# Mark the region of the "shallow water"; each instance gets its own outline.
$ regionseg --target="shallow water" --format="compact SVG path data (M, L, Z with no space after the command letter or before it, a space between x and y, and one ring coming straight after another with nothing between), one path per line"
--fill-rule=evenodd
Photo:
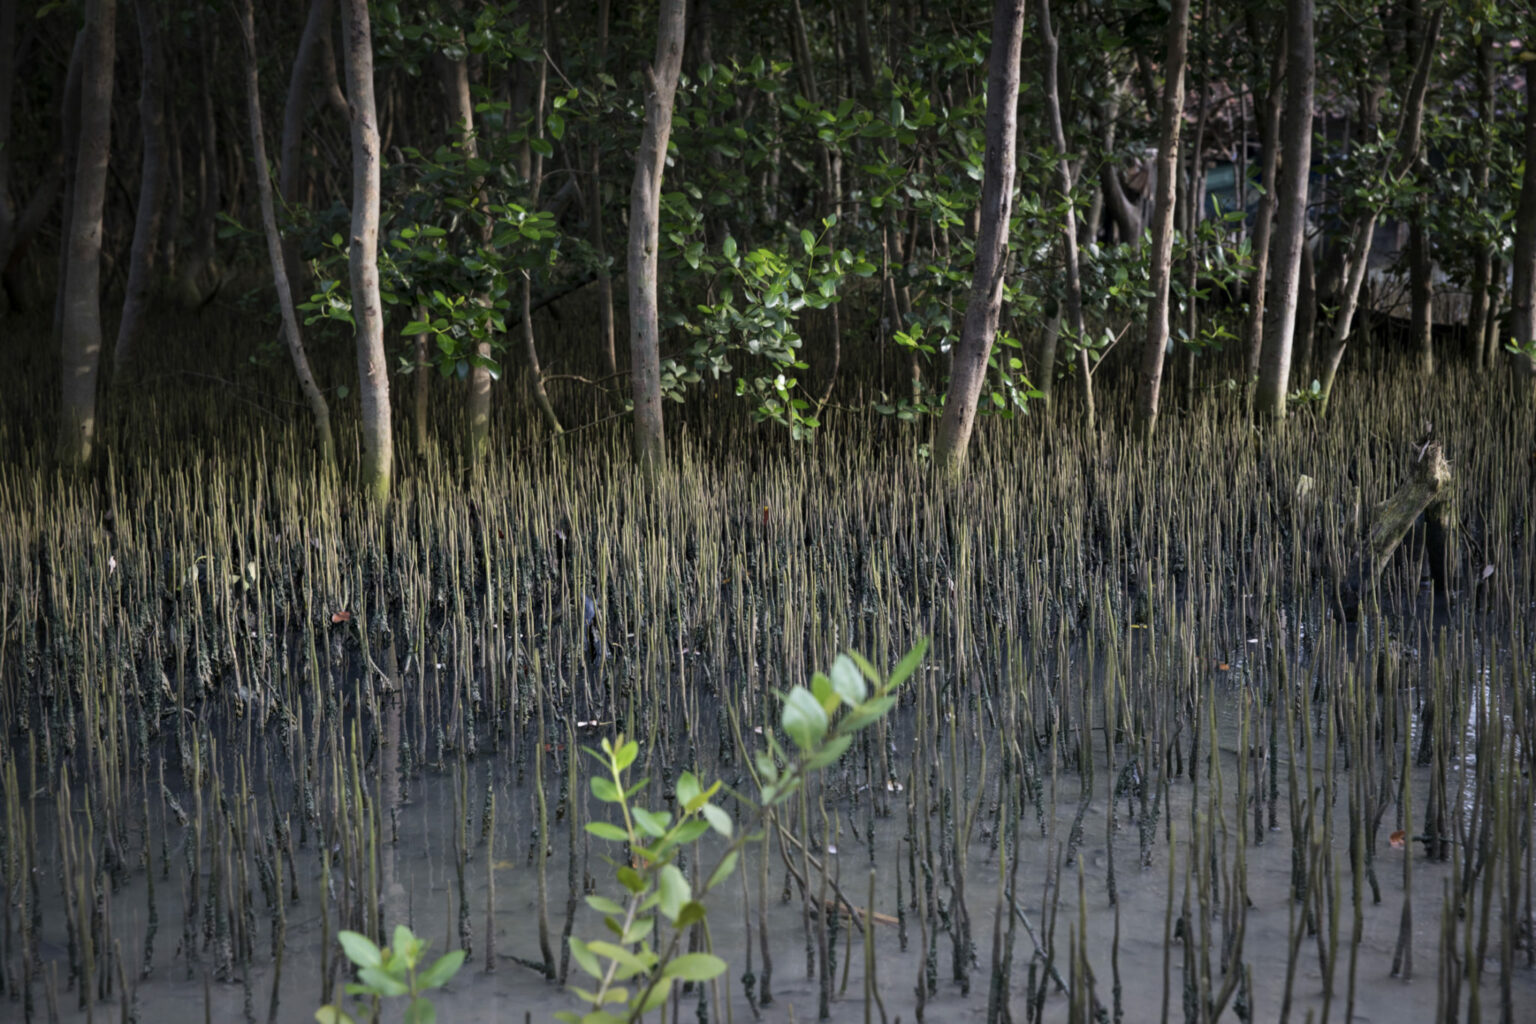
M555 1010L579 1008L576 999L512 958L538 961L531 769L520 783L504 760L481 758L470 763L468 898L476 948L458 977L435 998L440 1020L472 1023L551 1019ZM1184 942L1166 947L1169 851L1161 823L1149 868L1138 867L1137 827L1121 797L1113 843L1119 904L1109 902L1104 765L1098 764L1096 791L1083 816L1078 864L1063 864L1054 938L1056 968L1068 978L1072 936L1082 913L1097 998L1113 1013L1117 973L1124 1021L1183 1015ZM1354 1020L1407 1022L1433 1019L1444 885L1450 884L1451 865L1426 860L1418 843L1398 851L1383 843L1377 853L1383 902L1372 906L1367 889L1358 954ZM200 949L200 965L190 969L177 947L185 899L178 886L180 830L171 827L171 877L156 873L159 921L152 976L135 985L129 1002L138 1021L242 1021L248 1001L256 1020L267 1021L273 983L269 949L272 921L257 894L256 961L237 981L211 982L212 956ZM398 842L381 853L386 926L403 919L432 942L433 955L457 944L457 900L453 857L454 799L450 774L426 772L414 780L397 818ZM1242 957L1252 967L1252 1020L1279 1020L1294 906L1289 897L1291 842L1283 785L1278 828L1246 851L1249 901ZM938 939L938 987L924 1007L926 1021L985 1020L990 948L1000 872L989 796L983 796L967 857L967 902L977 950L968 996L951 977L949 936ZM903 793L893 797L892 816L877 819L873 840L865 831L869 808L860 793L826 800L840 823L828 866L854 904L864 904L871 862L876 868L876 912L896 917L895 870L900 859L904 890L910 900ZM776 851L770 861L767 910L773 963L773 1005L760 1008L765 1021L811 1021L818 1017L819 983L807 969L807 942L800 898L783 901L787 877ZM321 995L320 861L313 843L297 852L301 899L289 905L278 1021L308 1021ZM1018 845L1017 900L1042 942L1051 939L1040 910L1046 881L1074 824L1080 790L1076 772L1045 779L1046 814L1055 788L1055 816L1043 838L1032 806L1024 812ZM730 964L709 1020L752 1020L741 985L747 942L740 880L732 879L710 899L712 948ZM918 917L908 905L904 951L895 924L875 925L876 975L887 1021L916 1019L915 983L922 970ZM36 991L35 1019L47 1020L45 984L54 978L62 1021L120 1020L121 993L84 1011L66 984L66 934L54 878L44 884L43 954L47 965ZM130 977L141 960L148 908L142 873L111 896L113 928ZM1246 808L1236 807L1235 691L1222 694L1221 755L1226 844L1220 863L1231 866ZM1203 770L1197 788L1181 777L1168 784L1175 838L1176 907L1189 885L1187 847L1192 803L1204 813L1210 783ZM1332 1018L1343 1020L1351 929L1346 811L1341 790L1335 825L1342 960L1335 975ZM833 1021L865 1020L861 935L848 951L846 926L839 939ZM1323 983L1316 942L1308 935L1300 945L1291 1019L1323 1018ZM552 939L557 945L564 917L568 855L566 824L555 822L547 867ZM1413 856L1413 979L1389 976L1403 901L1402 857ZM1011 978L1013 1020L1027 1020L1024 990L1033 946L1020 928ZM1536 976L1521 950L1511 978L1516 1016L1536 1012ZM1485 1019L1498 1019L1497 906L1489 957L1482 967L1481 999ZM593 839L583 852L597 892L618 895L603 856L609 845ZM750 887L753 967L763 971L756 930L758 854L750 851L744 868ZM487 872L494 872L495 972L485 971ZM497 815L492 847L477 843L486 788L496 793ZM1069 997L1052 989L1045 999L1043 1020L1068 1020ZM576 915L575 934L597 938L603 926L585 906ZM40 835L56 835L45 794L36 800ZM677 1019L697 1017L698 995L684 995ZM1214 947L1220 950L1220 907L1208 918ZM1427 769L1415 771L1415 795L1428 793ZM8 1019L21 1019L21 1006L0 1002ZM1200 918L1198 893L1190 891L1194 922ZM548 785L562 765L550 757ZM1077 903L1079 865L1085 901Z

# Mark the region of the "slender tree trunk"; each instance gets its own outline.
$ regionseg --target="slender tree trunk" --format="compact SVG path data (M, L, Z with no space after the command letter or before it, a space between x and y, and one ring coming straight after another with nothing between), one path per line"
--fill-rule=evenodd
M612 278L608 262L604 233L604 210L601 159L602 141L596 138L591 142L589 162L590 184L588 209L590 237L597 265L596 282L598 291L599 339L608 375L614 379L618 376ZM606 71L609 30L610 0L598 0L597 48L594 71L600 75Z
M380 143L375 102L371 29L367 0L344 0L347 56L346 71L351 120L352 174L352 205L349 265L356 336L364 459L361 478L366 489L381 503L389 498L393 464L388 366L385 354L377 256L380 194Z
M302 202L306 177L302 163L302 147L306 117L312 98L311 88L317 63L322 51L329 52L328 39L334 9L333 0L312 0L290 74L284 107L279 159L279 193L285 206L291 208ZM292 296L306 297L305 279L296 239L283 237L284 262Z
M1169 334L1170 285L1180 126L1183 112L1189 17L1189 0L1173 0L1168 26L1165 80L1159 116L1159 150L1156 162L1156 190L1152 232L1151 281L1152 296L1148 316L1148 331L1144 345L1135 419L1140 433L1149 440L1155 431L1164 361Z
M1260 415L1279 421L1284 419L1299 295L1302 253L1305 243L1306 211L1311 155L1315 62L1313 31L1314 0L1288 0L1286 33L1287 63L1284 113L1282 119L1282 159L1278 187L1278 205L1274 260L1275 303L1266 321L1255 407Z
M245 48L245 73L248 117L250 122L253 160L261 217L286 340L301 391L314 419L318 448L323 462L328 468L335 464L335 448L332 437L328 404L313 377L300 332L285 264L282 242L278 229L261 117L258 68L252 0L242 0L240 15Z
M1311 246L1304 240L1301 252L1297 307L1291 373L1291 388L1304 390L1310 382L1317 320L1317 276L1314 256Z
M1435 367L1433 344L1432 267L1429 244L1424 224L1425 210L1421 200L1415 204L1410 220L1408 254L1411 305L1410 318L1410 337L1420 375L1426 377L1433 375Z
M200 125L200 148L198 166L199 202L193 225L193 245L182 267L181 282L182 301L189 306L200 306L217 290L221 276L217 258L217 226L221 203L221 177L219 167L217 111L213 95L211 66L217 66L219 35L208 29L205 16L199 19L199 36L202 44L199 48L198 65L201 110Z
M1478 99L1478 113L1477 128L1479 144L1475 181L1476 195L1487 197L1491 172L1493 119L1494 115L1492 57L1493 42L1491 33L1485 31L1480 38L1477 49ZM1468 349L1474 364L1480 368L1484 366L1483 342L1491 309L1493 251L1489 245L1480 245L1473 257L1467 326Z
M159 23L159 5L150 0L133 0L141 45L140 116L143 146L141 181L125 300L114 351L114 386L127 383L136 356L135 345L157 276L157 255L166 176L163 69Z
M1332 327L1329 346L1321 368L1320 385L1323 412L1330 406L1334 381L1348 343L1363 284L1366 277L1379 208L1373 206L1357 221L1344 257L1344 286L1336 302L1337 309ZM1431 63L1443 10L1437 7L1422 38L1409 90L1400 112L1396 143L1387 171L1392 178L1400 178L1410 170L1418 159L1425 99Z
M631 368L634 408L634 446L637 461L650 473L659 469L665 451L660 376L658 294L659 205L666 152L671 130L674 97L680 71L685 29L686 0L661 0L658 22L655 65L644 68L646 122L637 154L632 188L628 256Z
M432 365L429 357L432 335L428 332L421 332L414 337L413 427L415 452L418 458L425 456L429 447L428 414ZM419 323L427 319L425 306L418 304L413 309L413 319Z
M466 162L478 158L478 142L466 59L451 60L439 55L442 82L445 96L447 116L452 131L457 133L462 155ZM489 366L477 361L469 372L467 411L469 422L468 455L471 465L481 467L489 450L490 405L492 377ZM479 360L489 360L493 354L489 340L476 342L476 355ZM486 216L480 240L482 245L488 246L493 232L490 217ZM479 195L482 182L475 180L474 192ZM476 301L489 302L488 298L482 295Z
M986 136L980 204L980 223L971 288L944 409L933 451L937 463L950 473L958 473L964 463L1001 310L1016 162L1016 132L1023 27L1025 8L1024 0L995 0L987 99Z
M534 334L531 274L525 269L522 273L521 297L522 303L522 319L521 330L529 371L529 381L535 402L549 427L556 434L563 433L563 428L555 412L546 389ZM542 139L544 135L543 106L546 96L549 61L541 58L534 97L535 138ZM534 153L529 184L530 208L538 209L543 173L543 155ZM548 6L546 0L539 0L539 39L547 40L549 33Z
M1050 0L1037 0L1047 118L1053 144L1057 152L1055 176L1059 202L1064 205L1060 241L1066 272L1066 320L1077 347L1078 369L1085 402L1085 423L1090 434L1095 428L1095 414L1092 384L1092 368L1083 336L1084 330L1076 216L1071 200L1073 176L1061 112L1058 72L1059 44L1051 24ZM1059 320L1053 320L1045 335L1050 341L1048 353L1042 345L1042 361L1045 377L1053 372L1055 342L1054 333L1059 333Z
M64 96L59 118L60 132L56 146L30 199L18 214L10 202L11 144L10 140L11 110L17 64L20 55L14 52L16 0L0 0L0 58L7 63L0 71L0 88L5 92L0 102L0 172L5 177L0 183L0 285L11 309L18 310L23 306L22 270L31 245L57 201L66 172L65 155L76 141L70 133L78 101L81 57L88 32L77 33L62 91ZM60 237L67 237L69 212L66 207ZM61 255L67 260L67 248L61 245ZM59 295L63 295L61 273Z
M0 0L0 268L7 263L16 221L16 211L11 192L11 145L12 103L18 58L16 51L16 16L17 0ZM9 303L0 302L0 311L4 310ZM0 300L8 298L0 293Z
M76 207L75 186L79 162L79 147L81 140L82 93L84 89L85 65L91 58L90 48L93 44L91 23L87 22L77 34L65 86L64 101L60 119L61 124L60 149L63 156L62 191L63 195L58 263L59 268L53 321L55 342L61 342L63 337L71 249L69 242L73 228L72 222Z
M1536 71L1531 64L1526 64L1526 102L1524 142L1524 169L1515 220L1515 244L1513 258L1513 284L1511 294L1513 342L1523 353L1520 360L1527 380L1530 397L1536 401L1536 310L1532 309L1536 296Z
M62 394L59 453L65 465L84 466L91 458L95 436L97 380L102 339L100 278L102 246L102 225L109 164L115 42L115 0L90 0L86 8L86 29L91 37L82 64L79 129L73 205L66 242L67 258L62 321Z

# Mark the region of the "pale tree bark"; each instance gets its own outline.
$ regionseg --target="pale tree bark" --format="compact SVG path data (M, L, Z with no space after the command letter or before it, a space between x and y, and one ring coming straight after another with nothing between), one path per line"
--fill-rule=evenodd
M301 202L305 183L302 161L302 145L306 115L312 101L312 86L315 70L322 51L329 52L327 41L334 11L333 0L312 0L291 70L285 101L279 155L279 193L286 207L292 208ZM285 236L283 243L284 263L292 296L305 297L298 245L294 239Z
M1315 85L1314 0L1288 0L1286 33L1287 63L1284 112L1282 118L1281 163L1278 185L1278 206L1274 258L1274 305L1266 320L1255 408L1260 415L1279 421L1284 419L1299 295L1302 253L1305 244L1306 210L1311 159L1313 103Z
M636 168L632 186L628 258L631 370L634 407L634 446L636 459L648 472L658 470L665 452L660 377L658 291L659 206L666 152L671 130L674 97L680 72L685 30L686 0L661 0L658 22L655 65L644 68L646 122L636 157Z
M323 462L327 467L334 466L335 458L328 404L315 382L304 347L294 306L281 239L278 228L261 118L258 64L256 50L252 0L242 0L240 14L245 50L244 72L256 183L262 222L287 345L304 399L314 419L318 448Z
M160 41L159 5L152 0L133 0L140 41L141 75L139 104L143 151L140 188L125 299L114 350L113 386L128 383L136 356L135 347L152 292L157 286L157 253L166 180L166 147L164 115L163 53Z
M933 450L935 461L949 473L956 473L963 467L1001 311L1016 163L1016 137L1022 39L1025 10L1024 0L995 0L987 97L986 137L978 234L972 283L943 412Z
M1061 112L1058 78L1058 38L1052 28L1049 0L1038 0L1038 13L1047 117L1053 144L1057 152L1055 175L1059 199L1064 205L1060 242L1066 271L1066 314L1067 324L1077 345L1077 367L1084 399L1085 424L1089 433L1095 429L1095 413L1091 364L1083 336L1084 330L1078 244L1077 219L1071 201L1073 175ZM1042 377L1049 378L1054 372L1055 333L1059 332L1059 321L1053 321L1054 330L1045 331L1050 346L1042 344ZM1048 380L1037 385L1046 395L1050 394Z
M1256 213L1252 238L1253 270L1250 278L1249 303L1244 330L1247 381L1256 383L1261 355L1267 292L1272 231L1277 203L1276 188L1280 155L1279 140L1284 77L1286 73L1285 33L1282 27L1272 66L1268 87L1262 102L1255 105L1255 116L1259 123L1260 145L1262 155L1261 186L1262 193ZM1258 40L1256 21L1250 21L1250 33Z
M1512 318L1513 343L1524 353L1520 360L1527 381L1530 397L1536 401L1536 310L1532 309L1536 296L1536 66L1526 63L1526 104L1524 142L1524 169L1515 221L1515 244L1513 257Z
M1380 209L1373 205L1354 225L1343 260L1342 289L1336 299L1337 310L1330 333L1328 348L1323 357L1319 380L1324 414L1329 407L1337 371L1351 336L1352 326L1368 267L1371 248ZM1422 38L1408 92L1401 107L1395 144L1385 172L1394 178L1399 178L1410 170L1418 160L1421 141L1423 115L1430 68L1443 10L1437 7Z
M380 142L375 101L371 31L367 0L345 0L347 94L350 108L353 186L349 262L353 316L355 322L364 459L361 479L366 489L381 503L389 498L393 464L388 366L384 349L382 312L377 261L380 194Z
M1137 428L1145 439L1154 434L1158 412L1164 360L1169 333L1170 292L1179 138L1184 100L1184 81L1188 39L1189 0L1173 0L1169 18L1164 83L1159 116L1159 150L1156 162L1156 188L1152 230L1151 279L1152 298L1149 306L1147 335L1144 344L1136 407Z
M96 391L102 337L100 284L103 213L109 165L115 43L115 0L90 0L86 8L86 26L91 35L82 63L79 132L73 202L66 239L67 259L61 327L62 393L59 452L62 463L81 467L91 459L96 428Z

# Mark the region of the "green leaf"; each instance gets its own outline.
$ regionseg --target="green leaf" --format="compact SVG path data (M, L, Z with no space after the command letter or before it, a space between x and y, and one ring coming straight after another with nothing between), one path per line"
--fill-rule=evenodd
M547 118L546 125L550 135L554 140L558 141L562 139L565 131L565 122L563 116L557 113L551 112Z
M863 676L857 664L845 654L841 654L835 660L831 670L831 680L833 688L848 706L858 706L868 697L868 690Z
M621 969L617 976L622 980L648 970L646 963L633 953L619 945L603 941L594 941L587 946L592 953L618 963Z
M669 977L663 977L658 980L644 1000L639 1010L642 1015L663 1005L669 997L673 979Z
M815 249L815 237L809 229L802 229L800 233L800 238L805 251L808 255Z
M369 938L354 931L343 930L338 932L337 939L351 962L360 967L379 967L382 963L382 952Z
M722 809L712 804L706 803L701 808L702 814L712 828L723 837L730 838L733 832L733 823L728 813Z
M725 972L727 965L723 959L708 953L689 953L677 957L663 967L662 976L696 982L707 981L717 977Z
M626 864L616 870L616 876L622 885L632 893L641 893L648 887L648 883L638 871Z
M423 998L417 997L412 1000L407 1009L404 1020L408 1024L435 1024L436 1018L435 1008L429 1001Z
M569 947L575 960L583 971L589 976L600 980L603 975L603 970L596 956L591 953L586 942L575 936L571 936L569 940Z
M431 324L427 321L411 321L402 331L402 336L411 336L428 332L431 328Z
M688 811L695 810L694 801L702 795L700 785L696 776L688 771L684 771L680 775L676 785L676 796L678 804Z
M348 1013L333 1005L325 1005L315 1011L315 1018L318 1024L355 1024L354 1020Z
M622 772L634 763L638 755L639 747L637 741L631 740L622 744L614 753L614 767L617 772Z
M381 967L367 967L358 969L358 980L366 985L375 993L385 997L396 997L406 995L411 991L405 982L389 973Z
M779 772L773 757L766 751L761 751L754 752L754 760L759 774L766 783L771 783L777 781Z
M453 977L461 968L467 953L460 949L451 951L440 957L424 971L418 975L418 988L425 989L439 988Z
M683 906L691 897L691 887L679 868L674 863L662 866L659 877L660 910L669 921L676 922Z
M732 236L728 236L723 243L723 254L727 260L731 260L736 256L738 249L736 240Z
M802 751L809 751L826 732L828 721L826 712L808 689L797 685L787 695L781 715L781 724L784 730Z
M609 803L618 803L623 800L616 784L611 779L600 776L593 776L590 780L590 787L593 795L601 801Z
M596 894L585 897L586 904L599 913L607 915L620 915L624 914L624 908L616 902L605 897Z
M739 858L739 851L731 850L722 859L720 863L712 873L706 885L706 890L711 889L726 879L733 873Z
M702 904L696 901L690 901L685 904L680 912L675 926L678 930L682 930L706 919L707 915L707 910Z
M922 637L900 661L888 678L886 686L887 691L893 690L907 680L917 668L926 652L929 642L928 637Z
M407 968L414 967L424 942L416 938L408 926L402 923L395 926L392 937L392 948L395 958L404 960Z
M826 767L834 763L845 753L852 741L852 737L849 733L835 737L823 748L806 760L806 770L814 770Z
M632 807L631 813L635 822L641 831L654 838L660 838L665 835L671 819L670 812L652 812L640 807Z
M622 828L609 822L590 822L585 825L585 830L590 834L605 840L617 842L626 842L629 838L628 833Z

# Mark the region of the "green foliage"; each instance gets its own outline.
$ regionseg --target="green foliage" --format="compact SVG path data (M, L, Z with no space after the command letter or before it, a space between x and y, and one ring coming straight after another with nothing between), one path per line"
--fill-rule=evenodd
M395 927L392 944L381 949L368 937L353 931L339 931L337 938L348 958L357 968L357 981L346 986L348 995L371 998L372 1004L368 1019L377 1020L379 1000L389 998L408 998L404 1019L407 1024L432 1024L436 1019L436 1009L423 993L443 987L460 969L465 958L464 950L450 951L419 972L427 942L413 934L410 928L402 924ZM318 1024L355 1024L355 1018L338 1004L329 1004L318 1009L314 1016Z
M625 855L612 861L620 897L587 896L588 905L603 916L607 938L568 940L572 956L593 987L569 988L590 1009L556 1015L569 1024L613 1024L636 1020L665 1001L675 981L704 982L722 975L728 965L711 953L678 954L680 940L687 930L707 920L702 897L732 875L745 843L754 838L756 823L795 794L810 774L831 765L847 751L856 733L877 722L896 705L898 687L914 674L928 646L925 638L910 650L886 678L858 654L839 654L829 674L815 673L809 687L797 684L781 696L780 727L789 745L770 734L754 757L760 802L754 806L737 796L754 828L738 829L730 814L715 801L723 789L719 780L705 788L693 773L684 771L676 781L674 811L647 809L637 801L650 780L630 778L640 752L638 743L621 735L587 751L604 769L589 781L593 797L615 808L619 821L592 821L585 828L596 838L624 845ZM676 862L680 850L712 832L727 843L710 872L689 877Z

